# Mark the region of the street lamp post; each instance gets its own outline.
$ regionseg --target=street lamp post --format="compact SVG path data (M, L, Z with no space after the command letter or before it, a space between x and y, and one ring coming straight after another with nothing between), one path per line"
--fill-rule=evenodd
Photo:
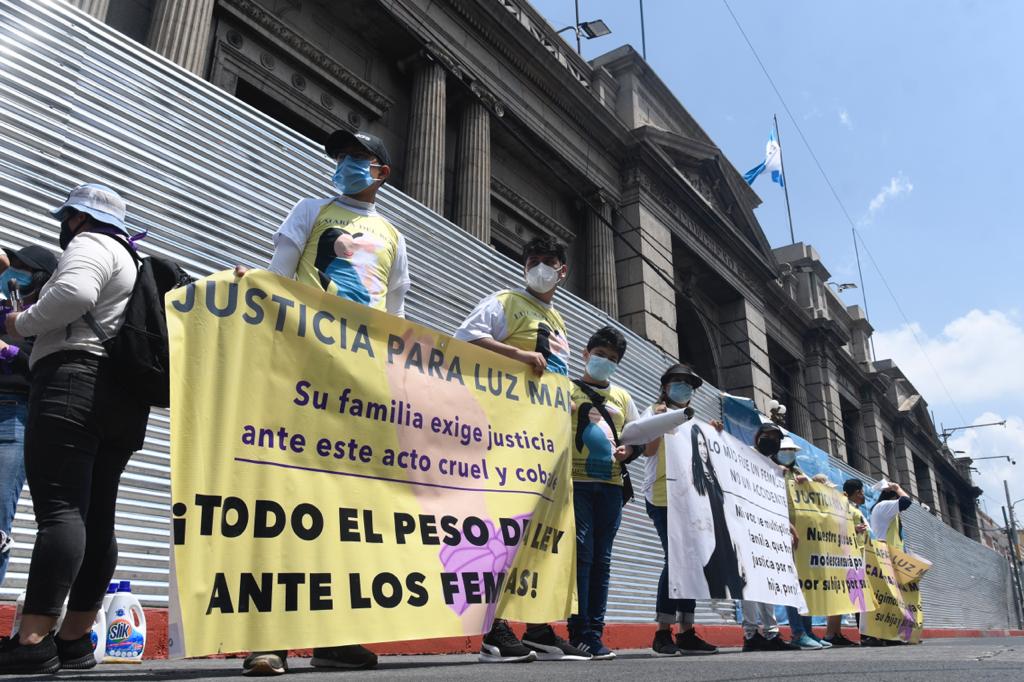
M1010 547L1011 579L1013 587L1015 611L1017 618L1018 628L1024 628L1024 619L1022 593L1018 564L1016 560L1016 548L1014 535L1011 531L1011 523L1008 518L1006 507L1002 507L1002 511L1004 519L1004 528L1008 536L1008 542ZM1012 520L1012 507L1009 516Z
M1016 582L1018 604L1024 603L1024 587L1021 582L1018 547L1017 542L1017 533L1013 508L1013 503L1009 492L1008 483L1004 478L1004 491L1006 498L1007 508L1003 513L1008 516L1008 528L1010 536L1011 561L1014 573L1014 578ZM1019 627L1024 628L1024 623L1019 617L1018 622Z

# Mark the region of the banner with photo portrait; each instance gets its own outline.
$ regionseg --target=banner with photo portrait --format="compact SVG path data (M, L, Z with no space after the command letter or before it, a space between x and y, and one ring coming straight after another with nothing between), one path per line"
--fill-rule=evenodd
M728 433L719 433L711 426L692 419L665 436L668 507L669 565L669 596L673 598L725 598L744 599L805 608L794 565L785 480L777 464Z

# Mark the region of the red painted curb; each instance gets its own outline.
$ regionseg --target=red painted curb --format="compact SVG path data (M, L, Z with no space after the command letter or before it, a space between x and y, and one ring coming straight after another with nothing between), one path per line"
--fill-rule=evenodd
M411 655L477 653L481 644L481 636L467 636L372 644L367 647L380 655ZM656 627L653 623L609 623L604 634L604 641L611 649L642 649L650 647ZM147 608L147 642L144 657L148 659L167 659L167 637L168 609ZM924 628L923 639L971 637L1024 637L1024 630L1000 629L984 630L978 629ZM703 639L719 647L738 647L742 645L743 637L741 627L734 625L696 625L697 631ZM0 633L10 632L15 610L14 604L0 604ZM846 637L856 641L860 637L854 628L846 628L843 632ZM554 626L563 637L567 635L565 623L559 623ZM294 656L310 656L310 649L292 651ZM521 636L526 627L521 624L513 624L513 629ZM788 627L781 627L782 635L788 638L790 634ZM226 654L219 657L236 657L240 654Z

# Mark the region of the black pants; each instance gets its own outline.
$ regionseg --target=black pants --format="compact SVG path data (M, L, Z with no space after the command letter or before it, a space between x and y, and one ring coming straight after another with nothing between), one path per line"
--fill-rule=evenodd
M26 614L59 616L65 597L69 597L68 610L89 611L99 607L117 562L117 544L114 535L115 507L120 477L132 453L142 447L149 409L124 392L112 375L108 359L82 352L62 352L45 357L34 366L25 439L25 463L38 529L31 560L24 610Z

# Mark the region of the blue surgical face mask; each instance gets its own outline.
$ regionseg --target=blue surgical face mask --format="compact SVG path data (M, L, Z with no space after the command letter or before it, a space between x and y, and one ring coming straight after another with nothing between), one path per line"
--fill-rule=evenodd
M10 267L0 273L0 293L7 296L8 288L8 283L11 279L17 281L21 290L24 290L30 287L32 283L32 273L27 271L12 267Z
M673 403L679 405L683 405L687 403L691 400L694 390L691 385L685 382L672 382L667 385L666 393L669 400Z
M618 367L617 363L605 358L592 354L587 362L586 369L588 375L593 379L599 382L607 382Z
M774 461L778 464L788 468L793 466L796 461L796 452L788 449L784 450L780 449L773 457Z
M342 194L349 195L358 194L372 185L376 180L371 176L370 168L374 166L381 167L372 163L367 159L359 159L346 155L338 165L332 179L332 183Z

